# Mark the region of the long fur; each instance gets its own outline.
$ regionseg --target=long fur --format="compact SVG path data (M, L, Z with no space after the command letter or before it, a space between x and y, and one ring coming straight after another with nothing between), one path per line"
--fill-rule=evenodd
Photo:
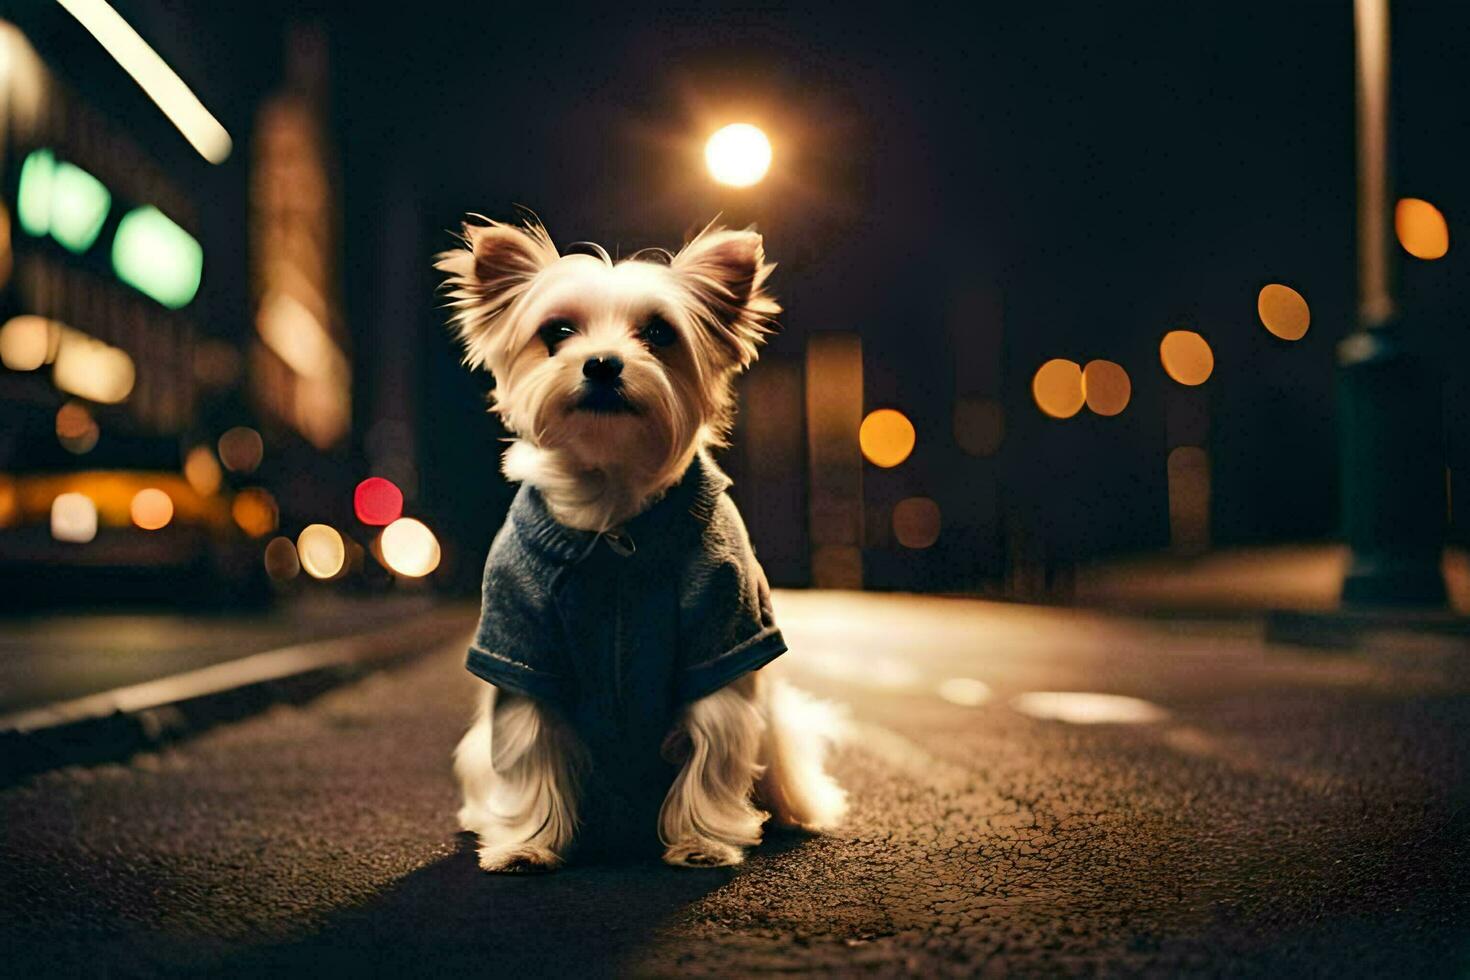
M606 531L647 508L678 480L697 451L724 442L734 414L734 376L751 365L780 308L764 287L772 269L758 233L708 226L675 255L645 249L618 263L596 245L563 255L537 221L522 227L480 219L464 226L463 246L436 257L467 364L489 369L497 380L491 406L516 438L502 461L506 477L538 487L557 521L574 528ZM687 706L667 743L682 764L659 814L658 829L670 864L736 864L759 838L765 820L814 830L832 826L845 812L845 794L825 771L824 758L841 727L833 709L756 673ZM574 732L549 708L528 698L491 691L457 750L454 765L464 793L460 824L480 837L480 866L495 872L558 867L576 835L579 781L587 757ZM584 363L592 358L621 360L620 389L632 411L608 415L580 409ZM639 332L655 316L673 328L677 342L656 350ZM538 338L545 323L575 322L577 330L550 345Z
M530 699L502 692L487 684L474 720L454 752L454 767L464 796L458 816L461 827L478 835L480 867L492 871L559 867L577 829L576 804L580 768L585 756L573 733L543 706Z

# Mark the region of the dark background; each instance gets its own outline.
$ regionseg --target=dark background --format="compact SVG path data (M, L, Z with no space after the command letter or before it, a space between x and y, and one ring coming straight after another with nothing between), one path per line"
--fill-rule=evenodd
M1206 445L1212 457L1212 538L1217 545L1326 539L1337 530L1333 345L1354 326L1355 267L1352 5L1347 3L986 4L951 14L923 8L654 8L530 5L193 4L161 1L116 4L235 136L236 153L220 168L204 164L99 47L58 6L24 2L14 16L51 67L132 132L197 199L209 291L203 329L228 338L250 331L244 225L253 113L284 76L283 39L291 23L319 26L331 52L328 118L341 220L339 280L354 369L354 435L326 464L344 480L366 476L362 439L381 418L407 422L421 475L410 506L438 528L447 553L441 583L469 589L510 491L497 474L500 429L482 410L491 379L462 370L446 333L430 264L468 210L505 220L533 207L560 243L592 239L623 255L645 245L675 246L711 218L759 227L779 268L772 284L786 307L783 331L754 370L797 380L810 332L853 329L863 336L864 408L898 407L914 421L919 439L911 459L889 472L865 467L868 585L947 590L997 588L1025 540L1062 565L1169 545L1166 452L1179 443ZM1401 269L1403 308L1446 365L1450 472L1470 472L1464 379L1466 274L1455 247L1470 200L1463 167L1470 144L1470 106L1463 97L1470 17L1459 4L1396 3L1393 14L1396 193L1435 201L1451 223L1450 257ZM772 486L741 479L751 451L743 426L725 460L773 581L809 581L803 473ZM1046 419L1031 402L1030 375L1050 357L1117 360L1130 372L1134 397L1122 416ZM770 178L746 191L718 187L703 173L702 140L719 125L744 118L764 126L777 149ZM956 394L992 396L1004 404L1006 440L992 459L961 453L950 420ZM1175 326L1204 333L1217 357L1214 377L1197 390L1174 385L1158 366L1157 340ZM1266 282L1288 282L1311 303L1312 329L1300 343L1279 342L1259 325L1254 297ZM885 515L896 501L916 493L935 498L946 519L937 545L913 552L884 539Z

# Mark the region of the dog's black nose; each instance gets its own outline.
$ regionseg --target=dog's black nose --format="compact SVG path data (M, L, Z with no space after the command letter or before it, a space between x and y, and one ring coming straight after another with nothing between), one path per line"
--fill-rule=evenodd
M622 371L623 365L621 358L614 356L589 358L584 362L583 373L586 378L593 381L606 383L616 380Z

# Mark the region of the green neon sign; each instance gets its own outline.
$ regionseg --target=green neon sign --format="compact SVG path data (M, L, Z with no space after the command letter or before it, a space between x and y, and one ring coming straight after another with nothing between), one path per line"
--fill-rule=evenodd
M54 239L73 253L81 254L92 246L101 230L110 208L111 198L107 188L92 174L68 162L59 162L56 167L51 181L50 232Z
M54 156L50 150L43 149L34 151L27 156L21 169L17 199L17 217L22 228L30 235L36 237L46 236L50 228L52 193L56 165Z
M19 183L17 207L19 222L28 234L40 238L48 233L64 247L77 254L84 253L94 244L105 222L111 203L110 192L96 177L72 163L56 160L52 150L42 149L30 153L22 164Z
M122 218L114 239L111 258L115 273L125 282L169 308L177 309L186 305L195 297L201 281L203 256L202 249L197 241L155 207L141 206L130 211Z

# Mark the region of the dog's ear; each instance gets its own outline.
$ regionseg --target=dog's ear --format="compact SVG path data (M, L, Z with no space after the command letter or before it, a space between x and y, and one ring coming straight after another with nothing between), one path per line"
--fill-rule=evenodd
M525 228L487 220L485 224L464 223L463 229L464 247L440 253L436 258L435 267L446 275L444 286L454 312L453 321L465 350L465 361L473 367L487 366L502 316L540 271L560 257L545 228L538 222L529 222Z
M743 369L756 359L758 344L775 329L772 319L782 309L763 287L774 266L765 260L762 236L752 230L732 231L711 226L707 227L674 257L670 267L685 282L704 314L701 318L720 341L730 348L738 365Z

